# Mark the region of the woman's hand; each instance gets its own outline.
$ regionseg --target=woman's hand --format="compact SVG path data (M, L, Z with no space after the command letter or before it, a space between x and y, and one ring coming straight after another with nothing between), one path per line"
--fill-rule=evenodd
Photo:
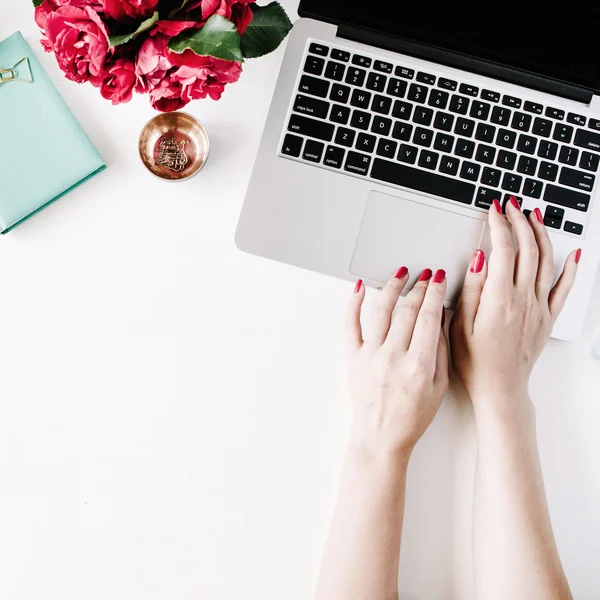
M450 330L454 370L468 389L477 412L478 404L492 402L513 408L517 398L528 398L528 382L534 365L550 337L552 328L562 309L575 280L581 251L574 251L568 258L563 272L555 286L553 249L539 208L532 212L528 221L514 198L506 204L506 217L498 201L490 210L489 221L493 249L488 266L481 250L475 252ZM513 232L517 248L513 245Z
M361 323L361 310L365 294L365 286L359 280L349 307L347 328L348 340L350 388L355 410L353 441L369 454L398 453L409 456L414 446L431 423L439 408L448 387L448 345L443 329L446 276L444 271L438 271L432 276L431 270L423 271L418 282L402 304L396 308L397 302L408 280L408 271L403 267L380 293L376 301L364 341Z

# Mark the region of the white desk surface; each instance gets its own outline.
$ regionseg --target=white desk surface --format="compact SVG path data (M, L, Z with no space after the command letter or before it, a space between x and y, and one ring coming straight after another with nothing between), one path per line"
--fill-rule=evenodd
M345 388L341 318L351 286L341 281L246 255L237 250L232 239L284 49L246 65L242 81L228 88L221 102L197 101L186 109L204 122L213 141L209 163L199 176L182 185L159 182L145 171L137 155L137 136L153 113L145 97L115 108L90 86L80 86L65 80L52 55L42 53L29 1L0 0L0 40L20 29L106 161L109 169L0 239L0 597L9 600L310 600L331 515L350 414ZM600 288L598 284L585 336L575 344L551 342L534 373L532 389L538 409L541 451L554 528L576 599L597 600L600 594L600 366L589 357L593 338L600 333ZM401 569L401 600L470 600L470 510L475 442L470 405L450 395L416 452L410 468ZM295 18L297 0L283 0ZM2 177L10 176L10 165L2 165Z

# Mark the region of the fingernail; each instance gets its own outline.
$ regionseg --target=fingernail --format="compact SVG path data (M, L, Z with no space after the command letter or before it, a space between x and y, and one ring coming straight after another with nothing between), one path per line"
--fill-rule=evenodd
M441 327L444 328L446 319L446 310L444 306L443 309L442 316Z
M407 268L403 266L397 272L395 276L396 279L402 279L408 274L408 270Z
M422 273L420 277L419 276L419 281L428 281L431 279L432 275L432 270L430 269L425 269Z
M441 283L445 280L446 276L446 272L443 270L437 270L433 278L433 282L436 283Z
M474 252L470 266L471 273L479 274L482 271L485 260L485 253L479 249Z
M576 264L579 264L581 259L582 253L582 249L578 249L576 253L575 260Z
M496 199L494 199L493 204L495 208L499 214L502 214L502 207L498 200Z
M538 221L542 224L544 224L544 220L541 212L539 208L535 208L534 211L534 213Z
M516 209L520 211L521 209L521 208L518 201L515 196L510 196L509 201L510 199L510 202Z
M356 285L354 291L355 294L360 292L361 289L363 285L363 282L360 278L356 283Z

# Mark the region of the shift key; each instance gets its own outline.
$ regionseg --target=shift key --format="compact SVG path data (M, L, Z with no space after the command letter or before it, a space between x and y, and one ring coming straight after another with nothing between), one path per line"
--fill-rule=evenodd
M297 115L292 115L289 123L288 130L295 133L309 137L330 142L333 138L335 126L331 124Z

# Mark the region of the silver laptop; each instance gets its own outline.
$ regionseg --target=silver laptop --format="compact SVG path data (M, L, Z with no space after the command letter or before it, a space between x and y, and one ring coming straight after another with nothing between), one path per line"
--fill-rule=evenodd
M569 252L583 248L578 282L552 335L558 339L575 339L582 331L600 257L600 209L596 198L600 150L600 71L595 41L600 27L600 8L592 3L573 10L549 6L544 10L526 3L517 8L461 9L452 4L438 4L424 13L423 5L386 0L367 6L355 0L302 0L299 20L291 34L236 234L236 244L244 251L349 280L362 278L368 286L380 287L404 264L411 271L410 289L423 268L444 268L448 274L447 307L454 307L474 248L488 249L486 214L495 198L504 203L514 194L526 212L540 207L553 241L558 275Z

